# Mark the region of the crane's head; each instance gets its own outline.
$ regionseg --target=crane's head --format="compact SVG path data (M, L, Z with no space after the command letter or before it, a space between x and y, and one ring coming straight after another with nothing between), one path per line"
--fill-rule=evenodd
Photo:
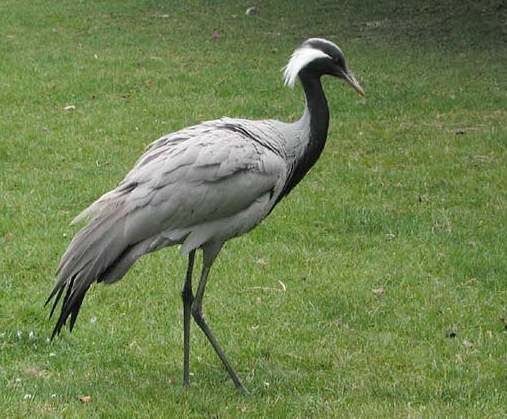
M364 96L364 91L346 65L345 58L340 48L333 43L327 40L319 38L312 38L303 42L293 53L288 63L284 68L284 81L287 86L293 87L298 76L303 76L319 78L323 75L331 75L344 80L356 90L358 94Z

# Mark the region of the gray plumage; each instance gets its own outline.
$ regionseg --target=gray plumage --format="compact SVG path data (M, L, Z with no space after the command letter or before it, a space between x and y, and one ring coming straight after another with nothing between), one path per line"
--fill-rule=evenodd
M189 257L189 268L184 296L185 320L187 325L190 307L197 322L207 335L201 311L201 301L209 269L224 243L231 238L244 234L261 222L281 199L297 184L318 158L326 140L329 116L326 101L320 83L320 75L330 74L343 78L361 93L360 87L346 68L341 51L329 41L310 39L296 50L286 70L286 81L295 70L303 83L306 99L306 107L302 118L292 124L271 120L256 121L226 118L207 122L169 134L152 143L117 187L100 198L75 218L74 222L89 221L76 235L61 259L57 274L56 284L48 300L56 296L51 315L65 290L60 316L53 332L53 337L60 332L69 317L72 330L86 291L95 282L111 283L121 279L141 256L168 246L180 244L182 254ZM197 248L204 251L204 269L196 296L192 295L191 278L194 255ZM212 336L208 336L238 388L244 389ZM185 329L185 371L184 383L188 384L188 325ZM340 75L328 69L324 59L337 63L341 58Z
M288 170L284 158L297 152L283 141L284 137L280 130L290 130L290 126L272 121L251 121L226 118L208 122L167 135L154 142L117 187L100 198L77 217L74 222L91 219L90 223L75 236L61 260L58 270L57 286L74 277L75 298L95 281L113 282L121 278L141 255L175 244L182 244L181 252L185 255L210 240L224 242L230 238L245 233L259 223L269 211L285 184ZM274 140L267 149L261 141L269 135Z

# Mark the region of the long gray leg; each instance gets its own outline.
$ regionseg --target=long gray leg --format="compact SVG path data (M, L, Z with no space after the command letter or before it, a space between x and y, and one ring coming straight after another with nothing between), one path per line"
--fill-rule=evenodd
M192 304L194 299L192 289L192 277L195 255L195 250L192 250L189 255L188 260L188 264L184 286L182 291L183 309L184 331L184 359L183 382L184 387L189 385L189 365L190 343L190 320Z
M204 294L209 272L216 256L222 247L222 243L218 244L213 244L203 248L203 266L200 281L198 287L192 306L192 314L194 319L206 336L228 372L236 388L243 393L248 393L244 386L242 384L238 376L226 357L222 348L219 344L205 320L202 313L202 301Z

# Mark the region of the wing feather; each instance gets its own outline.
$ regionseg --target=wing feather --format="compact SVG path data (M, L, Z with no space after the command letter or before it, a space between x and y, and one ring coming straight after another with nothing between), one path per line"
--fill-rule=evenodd
M183 228L196 224L229 216L246 208L267 192L275 190L284 182L287 170L284 160L271 150L264 147L246 136L243 131L213 128L206 123L201 126L193 127L160 139L151 145L117 188L103 196L82 213L79 218L94 216L102 217L112 211L121 211L125 213L125 235L136 242L168 228Z
M55 298L54 310L59 300L63 297L60 314L52 336L60 332L70 315L70 328L74 325L85 294L94 282L104 280L110 282L120 279L135 261L144 254L172 244L183 243L182 251L186 252L212 238L225 240L250 229L267 214L282 191L287 177L287 168L284 159L270 147L266 147L243 129L220 128L207 123L162 138L151 145L120 184L113 190L105 194L75 219L91 218L90 223L77 233L61 260L56 284L47 302Z
M181 228L230 216L246 208L267 192L273 190L281 183L286 171L285 164L282 159L270 151L257 146L233 133L228 132L218 138L215 132L207 138L199 137L199 141L190 140L180 145L186 151L175 159L162 155L130 174L130 181L137 185L126 198L125 204L129 213L126 224L129 235L140 229L152 231L156 229Z

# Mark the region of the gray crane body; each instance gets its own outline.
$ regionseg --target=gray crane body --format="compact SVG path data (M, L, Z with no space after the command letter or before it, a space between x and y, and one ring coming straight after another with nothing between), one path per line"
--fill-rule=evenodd
M221 244L229 239L246 233L264 219L288 188L287 184L310 140L309 117L292 124L287 124L272 120L258 121L225 118L207 122L164 136L152 144L117 188L105 194L78 216L73 222L89 219L90 224L78 233L63 257L59 269L59 278L64 279L76 275L76 282L82 277L109 282L120 279L140 256L171 245L180 244L183 256L207 243Z

